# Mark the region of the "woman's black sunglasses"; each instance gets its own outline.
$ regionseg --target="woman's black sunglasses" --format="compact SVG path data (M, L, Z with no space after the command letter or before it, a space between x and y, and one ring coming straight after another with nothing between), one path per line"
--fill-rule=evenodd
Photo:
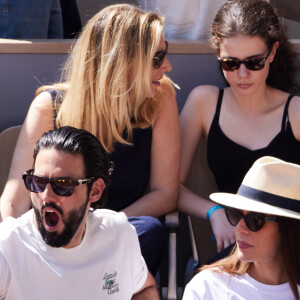
M155 69L159 69L162 65L165 57L168 53L168 43L169 42L165 41L166 45L166 49L164 50L163 50L156 52L153 58L153 65Z
M38 176L31 173L35 170L31 169L25 172L24 172L22 176L26 187L29 191L36 193L43 192L49 182L54 192L54 193L60 196L67 197L72 195L76 186L92 182L95 178L94 177L87 179L80 179L76 180L66 177L54 178L50 178Z
M274 222L278 221L278 217L274 216L267 216L261 213L257 213L253 212L243 215L239 210L231 208L225 207L225 213L227 218L229 222L232 226L236 226L242 218L243 219L244 219L246 225L250 230L255 232L260 230L266 222Z
M243 64L244 64L248 70L254 71L258 71L264 68L265 64L265 63L267 59L271 53L273 48L271 48L268 52L266 56L263 58L251 58L243 60L240 60L236 58L218 58L221 68L225 71L237 71L242 63Z

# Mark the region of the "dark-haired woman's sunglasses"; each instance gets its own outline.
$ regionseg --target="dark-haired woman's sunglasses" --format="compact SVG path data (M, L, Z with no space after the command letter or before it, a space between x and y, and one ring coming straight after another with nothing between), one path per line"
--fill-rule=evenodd
M22 176L26 187L29 191L36 193L43 192L45 189L47 184L50 183L51 186L54 193L60 196L67 197L72 195L76 186L87 183L91 182L95 179L94 177L87 179L80 179L76 180L66 177L54 178L50 178L38 176L31 173L35 170L31 169L25 172L24 172Z
M261 213L257 213L253 212L243 215L239 210L231 208L226 207L225 209L225 213L227 218L229 222L232 226L236 226L239 223L241 219L244 219L246 225L250 230L255 232L260 230L266 222L274 222L278 221L278 217L274 216L267 216Z
M165 41L166 45L166 49L164 50L163 50L156 52L153 58L153 65L155 69L159 69L162 65L165 57L168 53L168 43L169 42Z
M272 47L268 52L266 56L263 58L251 58L243 60L240 60L236 58L218 58L221 68L225 71L237 71L242 63L243 64L244 64L248 70L254 71L258 71L264 68L266 60L267 60L272 51Z

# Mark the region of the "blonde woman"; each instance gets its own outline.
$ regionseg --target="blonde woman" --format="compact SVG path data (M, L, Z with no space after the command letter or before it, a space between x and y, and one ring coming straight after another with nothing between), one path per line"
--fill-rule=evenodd
M30 108L22 129L15 151L8 180L1 198L1 212L3 220L9 216L17 217L30 208L29 194L22 185L21 173L32 166L32 154L34 144L42 134L52 128L67 125L87 130L95 135L108 152L112 165L111 183L107 190L108 194L107 208L122 211L128 216L138 232L144 257L152 274L156 272L158 262L163 250L164 232L161 223L155 218L176 209L177 192L179 179L179 150L180 146L178 113L174 90L170 81L163 73L171 71L172 67L166 56L168 45L163 36L163 19L155 13L145 12L134 6L124 4L106 7L92 18L85 27L66 63L62 82L54 85L40 88ZM144 192L149 182L148 193Z

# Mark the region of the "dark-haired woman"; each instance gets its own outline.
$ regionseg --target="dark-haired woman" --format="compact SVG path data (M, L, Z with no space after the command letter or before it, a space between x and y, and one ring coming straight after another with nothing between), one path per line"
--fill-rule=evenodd
M182 145L180 180L183 185L188 172L197 144L203 136L207 142L207 155L208 163L214 175L220 191L235 193L247 171L257 158L267 155L274 156L300 165L300 98L289 94L297 91L298 87L295 82L296 64L296 54L292 51L292 47L287 38L284 25L273 8L266 0L230 0L218 11L211 29L211 43L217 55L222 72L229 86L223 90L213 86L198 86L191 92L181 113ZM189 214L209 219L214 233L219 251L233 243L235 239L232 228L226 219L224 210L210 202L194 194L182 185L180 190L179 209Z

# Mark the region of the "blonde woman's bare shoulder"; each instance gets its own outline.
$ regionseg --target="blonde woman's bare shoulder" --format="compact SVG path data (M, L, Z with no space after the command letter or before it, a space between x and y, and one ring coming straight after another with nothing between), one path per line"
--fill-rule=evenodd
M53 124L54 108L50 93L46 91L43 92L39 93L32 102L28 111L26 118L26 122L29 124L35 124L39 122L41 127L45 124L50 130Z
M53 107L53 105L50 92L46 91L42 91L44 92L39 93L34 99L32 103L32 107L41 108L48 108Z

